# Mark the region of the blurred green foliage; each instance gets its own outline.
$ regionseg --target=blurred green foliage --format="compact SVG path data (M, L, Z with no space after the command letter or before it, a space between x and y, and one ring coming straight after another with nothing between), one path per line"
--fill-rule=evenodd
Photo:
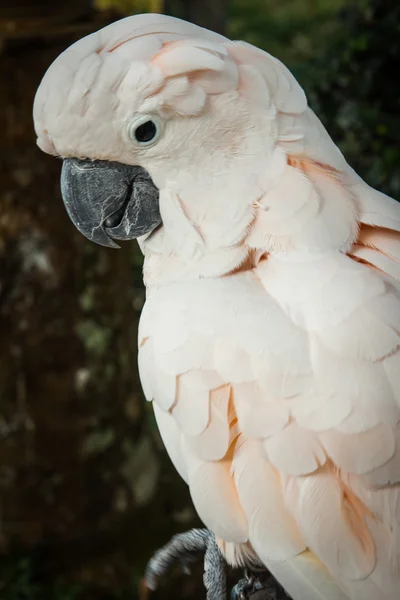
M394 197L400 200L400 101L398 72L400 56L400 3L396 0L374 0L363 7L343 9L340 18L341 27L331 44L308 65L304 65L300 78L309 93L310 103L327 128L334 140L338 142L348 161L367 182Z
M164 0L94 0L95 7L101 10L116 10L124 14L139 13L144 12L163 13Z
M96 590L93 584L78 583L74 584L54 582L50 581L42 571L43 558L39 552L36 554L22 555L11 553L0 563L0 597L4 600L84 600L88 597L100 600L136 600L140 580L139 576L133 576L131 584L111 592L107 592L99 586Z
M341 23L337 16L339 10L350 3L347 0L234 0L231 3L228 36L233 39L243 39L255 45L264 49L290 66L301 64L310 59L328 45L332 37L341 27ZM366 0L355 0L359 6L365 5Z
M52 584L47 582L43 582L40 577L37 558L31 555L27 556L17 556L10 554L3 559L0 565L0 592L2 600L78 600L83 590L83 586L77 584L73 585Z

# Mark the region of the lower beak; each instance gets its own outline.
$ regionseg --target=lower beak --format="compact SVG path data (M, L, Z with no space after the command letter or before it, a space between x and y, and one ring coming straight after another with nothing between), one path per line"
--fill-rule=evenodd
M90 240L102 245L116 248L120 247L112 240L128 240L137 238L152 231L162 222L159 207L159 192L146 170L138 166L125 165L117 162L94 161L70 158L64 159L61 176L61 192L66 209L73 223L82 234Z

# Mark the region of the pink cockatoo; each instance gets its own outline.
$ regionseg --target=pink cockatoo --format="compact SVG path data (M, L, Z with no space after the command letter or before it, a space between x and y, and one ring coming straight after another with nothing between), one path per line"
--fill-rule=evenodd
M144 255L144 278L147 294L139 329L139 368L144 393L153 406L160 433L176 470L188 484L197 513L215 537L226 560L233 565L264 564L294 600L399 600L400 587L400 206L392 199L369 187L349 166L308 104L306 96L290 72L274 57L246 43L236 42L178 19L153 14L127 17L77 42L58 57L46 73L36 95L33 114L40 149L63 158L62 195L69 214L76 227L91 240L115 248L115 240L137 239Z

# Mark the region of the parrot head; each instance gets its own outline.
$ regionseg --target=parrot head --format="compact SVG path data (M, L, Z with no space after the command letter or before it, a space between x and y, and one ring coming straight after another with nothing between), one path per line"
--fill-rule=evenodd
M114 240L134 239L153 231L162 221L160 210L160 188L165 187L168 176L168 161L179 172L179 154L186 153L185 161L190 159L183 137L192 136L198 125L192 122L192 127L180 127L178 115L198 116L203 111L206 94L197 88L193 93L183 64L182 69L172 64L169 70L164 68L162 56L165 47L195 35L209 40L220 41L224 38L185 22L160 15L138 15L117 22L78 41L59 56L47 71L36 93L33 113L38 146L44 151L62 158L61 191L67 211L76 227L89 239L105 246L118 247ZM172 105L175 97L182 110L174 111Z
M263 249L269 225L278 221L277 211L295 212L298 208L282 207L273 194L262 204L268 193L287 170L289 152L304 153L304 118L308 119L307 128L321 137L322 126L309 110L304 92L289 71L274 57L244 42L233 42L222 36L181 20L163 15L145 14L122 19L78 41L60 55L48 69L37 91L34 104L34 120L38 146L44 151L62 158L61 190L66 209L75 226L89 239L105 246L118 247L115 240L138 239L142 250L162 245L164 253L177 256L186 264L197 264L200 276L212 273L226 273L240 265L248 256L248 249L258 244L248 236L259 215L263 218ZM326 137L318 152L337 150L324 130ZM290 180L293 189L305 183L292 174Z

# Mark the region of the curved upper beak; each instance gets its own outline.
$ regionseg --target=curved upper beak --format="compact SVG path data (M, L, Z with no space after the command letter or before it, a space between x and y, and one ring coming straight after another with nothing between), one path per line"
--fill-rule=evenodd
M66 209L73 223L82 234L90 240L102 245L116 248L120 247L113 240L125 240L134 239L152 231L162 222L159 207L159 192L146 170L141 167L122 164L117 162L95 161L68 158L63 161L61 177L61 192Z

